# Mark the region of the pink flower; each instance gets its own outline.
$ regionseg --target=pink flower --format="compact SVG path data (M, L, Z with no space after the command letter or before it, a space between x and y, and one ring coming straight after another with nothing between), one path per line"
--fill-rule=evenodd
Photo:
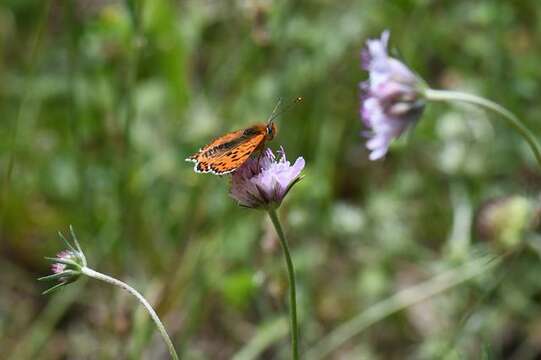
M259 157L249 159L243 166L233 173L232 177L230 195L242 206L253 208L274 208L278 207L293 185L297 183L301 177L300 175L306 163L302 157L297 158L293 166L287 161L283 147L279 152L279 156L278 160L270 149L266 149Z
M361 56L363 68L369 72L369 79L360 84L362 93L360 113L365 125L370 130L364 133L369 139L365 145L371 152L369 156L370 160L376 160L381 158L387 153L390 143L408 129L422 114L424 107L424 100L422 96L422 82L408 67L398 60L389 56L387 50L389 32L385 30L380 39L368 40Z

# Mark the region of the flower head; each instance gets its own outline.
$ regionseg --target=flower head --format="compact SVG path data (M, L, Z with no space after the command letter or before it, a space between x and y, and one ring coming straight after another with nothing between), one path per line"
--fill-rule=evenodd
M64 250L60 252L56 255L57 260L58 259L76 261L77 259L77 255L74 251L70 250ZM59 274L63 272L67 269L67 265L64 263L60 263L56 262L51 265L51 271L55 274Z
M537 209L534 202L530 199L520 195L508 195L486 201L479 209L476 218L476 230L481 239L489 241L493 241L499 246L507 250L515 248L520 245L526 232L534 230L537 224Z
M375 160L382 158L387 152L391 141L399 137L412 124L420 117L424 108L424 100L421 92L422 84L419 78L404 64L398 60L389 56L387 50L389 32L385 30L380 39L368 40L362 52L362 67L369 72L369 79L360 85L362 91L360 112L365 125L370 129L366 134L369 138L366 145L371 152L369 158Z
M244 165L232 174L230 195L242 206L253 208L269 208L278 207L293 185L299 181L301 172L306 164L302 157L297 158L292 166L288 160L282 147L277 158L271 150L267 149L258 157L249 159Z
M46 294L58 289L59 288L77 280L81 274L81 269L87 265L86 258L80 247L72 227L70 225L70 232L74 246L69 241L68 242L61 232L59 235L65 242L69 249L59 252L55 258L46 258L53 262L51 269L54 274L40 278L37 280L55 280L59 283L44 292Z

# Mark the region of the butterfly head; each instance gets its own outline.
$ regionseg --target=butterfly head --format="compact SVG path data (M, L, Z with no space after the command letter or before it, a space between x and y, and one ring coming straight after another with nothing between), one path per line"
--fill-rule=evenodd
M271 121L267 123L265 127L266 134L265 135L266 140L268 141L272 140L275 136L277 131L277 128L274 122L272 121Z
M302 97L296 97L290 104L286 106L281 108L281 98L277 103L271 114L268 119L266 126L266 140L271 140L275 137L277 130L276 126L273 121L280 115L291 108L291 106L302 101Z

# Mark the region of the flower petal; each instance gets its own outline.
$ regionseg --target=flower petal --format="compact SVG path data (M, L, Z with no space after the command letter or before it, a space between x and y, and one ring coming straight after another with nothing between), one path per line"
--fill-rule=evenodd
M277 157L269 148L265 150L258 159L250 159L240 168L232 174L231 188L230 195L237 200L240 205L256 208L263 207L270 207L279 205L293 184L297 182L305 165L304 159L300 156L292 166L286 157L285 152L282 147L277 153Z

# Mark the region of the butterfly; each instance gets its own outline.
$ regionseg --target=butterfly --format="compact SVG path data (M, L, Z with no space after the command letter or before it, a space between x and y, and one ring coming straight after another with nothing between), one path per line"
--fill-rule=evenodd
M281 102L279 101L275 107L271 115L266 123L257 124L247 128L234 131L221 136L213 140L197 152L186 159L186 161L195 162L194 171L198 173L211 173L217 175L224 175L233 172L243 165L253 154L265 148L266 141L271 141L275 136L277 132L277 128L274 122L275 118L286 109L277 112ZM297 97L294 102L299 102L303 98Z

